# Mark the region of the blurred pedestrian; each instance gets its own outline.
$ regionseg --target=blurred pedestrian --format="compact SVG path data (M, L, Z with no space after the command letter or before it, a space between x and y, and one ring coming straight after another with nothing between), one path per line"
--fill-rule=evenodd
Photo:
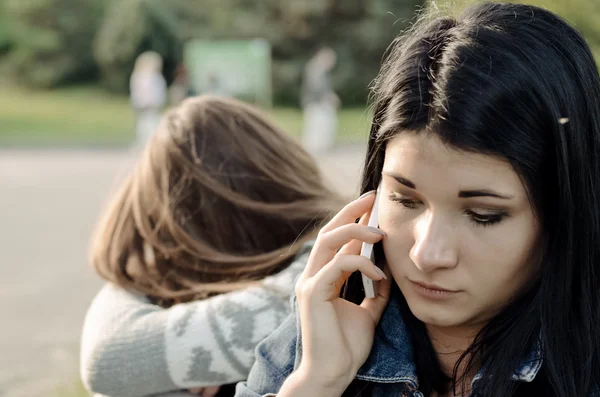
M340 105L340 99L333 90L330 73L337 63L337 55L333 49L328 47L322 47L307 64L304 70L301 101L303 109L303 124L302 141L305 148L313 154L329 150L334 146L338 124L337 111Z
M185 65L181 64L176 68L175 75L173 82L169 88L169 106L176 106L185 99L192 96L196 95L194 90L191 84L189 72Z
M144 52L137 58L134 69L130 81L130 87L131 103L136 115L136 137L138 144L144 144L153 133L160 121L161 115L167 99L167 84L162 74L163 64L162 56L155 52Z

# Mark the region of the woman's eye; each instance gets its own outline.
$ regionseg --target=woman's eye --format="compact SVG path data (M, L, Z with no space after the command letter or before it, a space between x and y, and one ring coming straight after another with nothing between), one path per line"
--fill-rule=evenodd
M478 226L489 226L500 223L502 221L509 215L505 212L498 212L487 214L482 214L471 210L467 210L466 214L470 220ZM404 208L409 209L416 209L423 203L419 200L405 197L393 194L389 196L390 200L401 204Z
M490 226L499 223L506 218L507 214L508 213L502 212L490 214L480 214L474 211L468 210L466 212L469 219L479 226Z
M394 195L390 195L390 200L396 202L400 203L402 206L408 209L415 209L422 203L418 200L416 200L404 197Z

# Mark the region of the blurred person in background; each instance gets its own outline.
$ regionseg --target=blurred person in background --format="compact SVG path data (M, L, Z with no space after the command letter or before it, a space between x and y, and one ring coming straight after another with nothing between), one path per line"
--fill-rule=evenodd
M133 72L130 79L130 89L131 103L136 115L136 136L138 144L143 145L150 137L154 132L160 121L162 112L167 100L167 84L162 74L163 64L162 58L158 53L149 51L141 54L136 60Z
M337 110L341 104L339 98L333 91L330 74L337 61L337 55L331 47L323 47L310 59L304 70L301 94L301 102L303 109L303 123L302 142L305 148L311 153L319 153L329 150L335 145L335 141L338 123L337 116Z
M81 343L81 375L87 390L109 396L144 396L181 390L188 390L205 396L233 394L233 386L219 387L245 379L254 359L254 347L277 327L291 310L288 302L297 276L303 270L310 246L321 224L341 207L341 199L325 185L315 161L291 138L277 128L256 108L237 100L218 97L202 96L185 100L166 114L156 132L150 139L137 164L109 205L92 241L91 262L96 270L108 283L95 298L86 316Z
M184 64L180 64L177 68L175 72L175 76L173 82L169 88L169 106L176 106L185 99L189 97L195 96L195 92L191 84L189 72L187 68Z

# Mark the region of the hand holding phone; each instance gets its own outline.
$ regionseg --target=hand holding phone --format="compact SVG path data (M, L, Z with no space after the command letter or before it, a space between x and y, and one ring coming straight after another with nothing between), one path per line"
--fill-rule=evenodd
M362 274L362 280L366 298L375 298L378 293L378 281L375 281ZM378 228L379 226L379 218L378 214L379 200L379 196L381 185L379 185L375 194L376 194L375 200L370 214L367 226ZM362 246L360 255L365 257L369 259L374 263L374 245L369 243L363 243Z
M384 276L380 270L369 261L357 257L357 241L379 242L386 234L376 228L364 228L371 217L371 225L377 225L377 205L385 205L384 200L377 204L377 195L370 192L346 205L319 233L304 270L295 285L295 293L301 327L303 348L301 363L292 376L283 385L279 393L307 395L316 390L326 391L327 395L341 395L368 357L372 349L376 327L382 316L389 299L392 280ZM357 271L374 280L380 280L376 297L361 304L364 300L353 294L354 284L360 277L352 278L346 286L351 288L348 298L341 294L341 289L349 274L355 275ZM365 246L363 254L370 256L374 248ZM379 255L379 247L375 245L375 252ZM358 217L362 220L355 224Z

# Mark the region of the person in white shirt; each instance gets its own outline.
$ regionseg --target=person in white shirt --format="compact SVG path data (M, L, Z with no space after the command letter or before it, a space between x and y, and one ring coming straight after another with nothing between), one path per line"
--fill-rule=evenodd
M167 84L162 74L163 64L162 56L155 52L144 52L137 58L134 69L130 79L130 89L131 103L136 115L136 137L138 144L143 145L154 132L160 121L161 115L167 100Z

